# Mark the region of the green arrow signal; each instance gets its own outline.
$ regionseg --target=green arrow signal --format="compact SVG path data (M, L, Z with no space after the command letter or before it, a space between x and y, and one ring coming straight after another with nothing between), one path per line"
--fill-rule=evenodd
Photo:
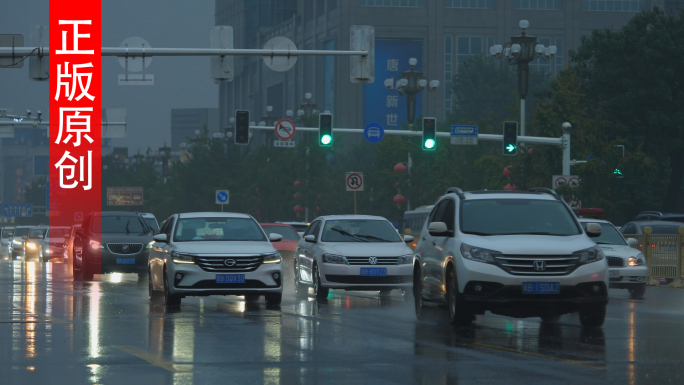
M512 153L516 148L517 147L512 144L510 144L504 148L510 153Z

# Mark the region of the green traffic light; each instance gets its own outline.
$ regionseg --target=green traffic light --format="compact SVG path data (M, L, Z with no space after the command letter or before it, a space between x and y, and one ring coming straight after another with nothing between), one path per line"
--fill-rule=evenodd
M321 143L325 145L330 144L332 140L332 137L329 135L322 135L320 141L321 139Z
M621 171L622 170L616 169L615 168L614 174L617 175L621 176L623 175Z
M435 140L431 139L427 139L424 144L425 148L430 149L434 148L435 146Z
M516 146L512 145L514 144L510 144L504 148L510 153L514 152L516 150Z

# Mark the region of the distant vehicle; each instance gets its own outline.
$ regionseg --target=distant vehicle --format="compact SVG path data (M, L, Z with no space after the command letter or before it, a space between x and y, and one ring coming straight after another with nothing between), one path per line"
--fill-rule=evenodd
M405 235L420 234L421 231L434 205L427 205L418 207L414 210L408 211L405 212L402 224L403 228L399 231L403 231ZM419 241L417 237L414 241L408 244L413 250L415 250Z
M42 262L44 261L43 242L46 236L48 229L47 227L34 227L30 229L27 241L25 243L25 257L28 261L29 258L36 258Z
M457 188L449 188L432 210L420 235L421 241L416 249L413 273L413 288L417 318L422 319L424 302L446 305L449 322L463 326L471 326L476 314L492 313L516 318L539 317L546 323L557 322L562 314L577 312L583 328L601 327L604 323L608 298L608 268L602 249L591 240L601 235L601 225L593 223L586 224L586 233L570 209L553 190L538 188L527 191L484 191L464 192Z
M281 223L259 223L266 234L274 233L283 236L282 240L272 244L280 253L284 261L289 263L293 261L294 254L297 247L298 242L301 238L297 231L291 226Z
M151 213L139 213L143 219L144 219L147 224L154 232L158 231L160 227L155 216Z
M652 234L678 234L678 228L684 226L684 222L674 222L662 220L656 221L635 221L629 222L620 227L620 231L622 234L637 235L643 234L643 227L651 227Z
M29 234L30 229L34 226L16 226L11 240L10 259L15 260L25 256L25 244Z
M0 227L0 257L4 257L5 255L9 256L10 254L11 239L13 235L14 231L14 226L10 227Z
M580 218L585 218L604 219L605 213L604 209L598 208L583 208L579 209L573 209L573 211L579 219Z
M64 254L64 248L65 236L70 232L71 228L67 226L53 226L48 228L47 234L43 240L42 249L43 259L46 261L56 258L63 258Z
M668 213L664 213L656 211L644 211L638 215L632 222L641 221L654 221L659 220L663 221L684 222L684 214Z
M312 286L314 294L317 298L326 298L330 289L380 291L381 295L387 295L391 290L399 288L410 292L412 285L412 274L413 251L405 244L414 240L412 236L401 237L389 221L383 217L362 215L341 215L317 217L299 242L295 258L294 274L295 290L297 294L305 295Z
M638 249L634 248L637 244L637 240L633 238L625 239L610 221L582 218L578 220L585 230L588 223L598 223L602 229L601 235L592 239L594 240L604 252L609 268L609 288L628 289L632 298L640 298L644 295L649 274L645 257Z
M246 214L202 212L175 214L168 218L158 234L154 236L154 242L149 261L149 300L154 301L155 293L162 292L165 305L170 306L178 306L184 296L233 295L244 295L247 301L257 301L261 295L265 296L266 303L270 305L279 305L282 299L283 279L281 256L271 243L282 239L282 235L273 233L266 235L255 219Z
M116 272L125 273L137 273L141 279L147 272L148 255L152 245L152 231L137 213L112 211L112 212L91 213L85 217L81 228L76 228L73 246L73 274L75 280L92 280L94 274L100 274Z
M303 222L276 222L276 223L288 225L292 227L297 231L301 238L309 226L309 223Z

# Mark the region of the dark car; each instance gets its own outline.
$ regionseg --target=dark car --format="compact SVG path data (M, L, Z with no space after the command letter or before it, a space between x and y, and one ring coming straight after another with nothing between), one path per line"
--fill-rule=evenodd
M664 213L656 211L646 211L641 213L632 221L665 221L680 222L684 222L684 214L668 213Z
M643 234L643 227L651 227L653 235L666 234L678 234L678 227L684 227L684 222L674 222L663 220L652 220L650 221L635 221L629 222L620 227L620 232L623 234L638 235Z
M75 280L92 280L94 274L117 273L138 273L141 278L146 274L149 254L152 241L152 230L138 214L133 212L103 212L89 214L84 220L81 228L76 228L73 246L73 272Z

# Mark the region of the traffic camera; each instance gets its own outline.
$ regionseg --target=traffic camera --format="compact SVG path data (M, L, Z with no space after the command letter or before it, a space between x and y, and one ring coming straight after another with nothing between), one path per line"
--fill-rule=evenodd
M249 111L243 110L237 110L235 113L235 128L234 143L238 145L249 145L249 130L250 122Z
M422 143L423 150L435 150L436 146L436 119L431 117L423 118Z
M503 140L502 151L503 155L510 156L517 156L517 141L518 123L514 121L505 121L503 128Z
M332 144L332 114L328 113L321 113L319 116L319 145L325 147L330 147Z

